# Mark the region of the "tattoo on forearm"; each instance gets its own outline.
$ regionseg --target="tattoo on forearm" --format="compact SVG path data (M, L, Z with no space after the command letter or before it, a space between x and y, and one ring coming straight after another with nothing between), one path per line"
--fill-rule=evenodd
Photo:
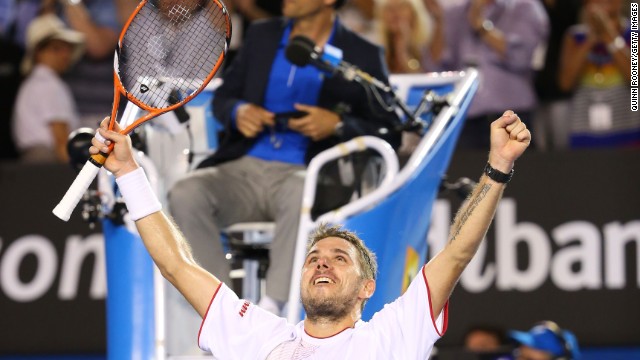
M450 238L450 242L453 242L459 234L462 228L478 205L486 196L491 187L491 184L483 184L481 190L475 193L471 199L469 199L469 203L465 210L460 215L459 213L459 218L454 226L451 237Z

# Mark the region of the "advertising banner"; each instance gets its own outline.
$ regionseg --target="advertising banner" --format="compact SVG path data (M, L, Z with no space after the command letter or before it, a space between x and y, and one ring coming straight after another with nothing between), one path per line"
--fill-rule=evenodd
M542 153L531 151L516 163L514 178L507 188L485 243L464 274L451 299L448 332L438 344L442 346L460 345L465 330L471 325L484 324L498 325L508 329L527 329L536 321L550 319L574 331L583 346L626 346L639 344L640 300L640 150L584 150L573 152ZM0 218L0 320L0 354L23 353L104 353L106 346L105 298L106 286L104 243L100 228L91 229L83 222L77 208L68 224L52 216L51 211L76 175L66 166L0 164L0 202L3 206ZM461 202L457 195L442 193L433 205L428 240L428 250L430 257L446 243L450 225ZM477 181L487 157L486 152L454 153L447 175L449 181L465 176ZM414 265L423 260L403 250L401 255ZM393 221L401 221L403 213L397 213Z

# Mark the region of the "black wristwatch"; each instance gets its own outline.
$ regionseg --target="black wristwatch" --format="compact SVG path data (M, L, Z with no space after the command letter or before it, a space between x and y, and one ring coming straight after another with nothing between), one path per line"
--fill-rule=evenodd
M506 184L510 181L514 173L514 169L512 168L510 172L507 174L495 169L487 162L487 163L484 169L484 172L488 177L497 182Z

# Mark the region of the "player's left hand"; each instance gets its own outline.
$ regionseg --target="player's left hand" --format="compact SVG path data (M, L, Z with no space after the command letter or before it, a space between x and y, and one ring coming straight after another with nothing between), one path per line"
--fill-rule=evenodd
M295 104L295 109L298 110L307 112L308 114L303 117L295 119L290 119L288 123L289 128L311 138L314 141L318 141L327 138L333 134L337 123L341 121L339 115L326 109L320 107L301 104Z
M489 157L489 162L492 167L504 173L509 173L513 167L515 160L519 158L530 144L531 140L531 134L527 127L513 111L509 110L491 124L491 147Z

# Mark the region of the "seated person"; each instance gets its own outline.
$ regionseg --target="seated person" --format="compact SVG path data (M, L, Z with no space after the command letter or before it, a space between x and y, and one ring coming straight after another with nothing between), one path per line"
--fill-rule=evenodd
M505 332L501 328L487 325L477 325L468 329L464 336L464 349L470 352L479 353L496 352L502 349L506 341Z
M576 337L570 330L562 329L554 322L550 321L544 321L537 324L527 332L517 331L510 331L508 336L517 343L518 347L515 352L515 360L552 360L561 358L565 360L575 360L581 357Z
M330 45L343 51L345 61L354 64L383 82L388 82L382 49L364 40L342 25L335 11L344 1L312 1L284 2L283 11L285 17L257 22L249 28L242 47L223 75L223 84L216 92L213 105L216 118L224 124L225 133L215 154L201 163L198 169L175 184L169 193L170 211L192 246L198 262L218 276L222 282L230 284L230 266L220 241L220 230L237 222L275 221L276 229L270 248L270 264L266 277L266 295L260 302L267 308L279 314L288 298L293 256L296 240L304 180L304 171L311 158L323 150L354 137L364 135L380 136L394 147L398 147L400 135L393 130L399 121L394 111L385 111L360 84L329 75L312 66L299 67L286 60L285 50L290 38L302 34L321 47ZM303 116L278 121L276 113L303 112Z
M80 125L74 99L68 86L61 77L80 57L83 52L84 37L78 32L66 28L60 19L52 14L39 16L31 22L27 32L27 51L22 63L22 71L28 75L18 91L13 118L14 140L19 151L22 161L33 162L67 162L67 138L70 132Z

